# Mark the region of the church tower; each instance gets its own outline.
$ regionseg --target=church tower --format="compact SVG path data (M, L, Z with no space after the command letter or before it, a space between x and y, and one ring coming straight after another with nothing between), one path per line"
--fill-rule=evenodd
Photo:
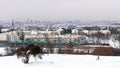
M14 28L14 20L12 20L12 28Z

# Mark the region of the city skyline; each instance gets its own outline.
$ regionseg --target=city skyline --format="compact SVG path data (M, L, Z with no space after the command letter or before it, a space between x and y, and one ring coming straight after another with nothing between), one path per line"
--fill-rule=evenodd
M77 19L82 20L115 20L120 21L120 10L119 5L120 7L119 3L120 1L118 0L0 0L0 21L11 21L12 19L17 20L24 20L28 19L43 20L53 21L60 20L73 20Z

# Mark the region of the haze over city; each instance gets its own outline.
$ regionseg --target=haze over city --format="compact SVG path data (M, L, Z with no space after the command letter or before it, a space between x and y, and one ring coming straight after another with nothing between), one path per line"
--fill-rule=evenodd
M76 67L85 68L120 68L120 7L120 0L0 0L0 67L3 68L57 68L72 68Z
M50 21L59 20L73 20L77 19L82 20L115 20L120 21L120 7L119 9L120 3L119 5L120 1L118 0L0 0L0 21L11 21L12 19L17 20L35 19L38 20L46 20Z

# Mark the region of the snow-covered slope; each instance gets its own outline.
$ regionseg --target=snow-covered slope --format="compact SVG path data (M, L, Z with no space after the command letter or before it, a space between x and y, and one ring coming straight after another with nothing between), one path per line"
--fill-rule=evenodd
M119 40L111 39L109 41L110 46L112 46L114 48L120 48L120 43L117 41Z
M6 54L5 47L0 47L0 55L5 55Z
M118 56L115 57L111 56L100 56L100 60L96 60L97 56L89 55L66 55L54 54L50 54L48 55L44 55L42 60L38 59L35 61L36 60L31 57L29 64L23 64L19 58L18 60L16 56L3 57L0 57L0 67L3 68L120 68L120 57Z

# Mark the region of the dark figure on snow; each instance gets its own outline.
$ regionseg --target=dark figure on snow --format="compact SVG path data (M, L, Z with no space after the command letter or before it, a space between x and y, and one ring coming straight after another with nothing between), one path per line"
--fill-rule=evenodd
M99 57L98 55L96 60L99 60L100 59L100 55Z

